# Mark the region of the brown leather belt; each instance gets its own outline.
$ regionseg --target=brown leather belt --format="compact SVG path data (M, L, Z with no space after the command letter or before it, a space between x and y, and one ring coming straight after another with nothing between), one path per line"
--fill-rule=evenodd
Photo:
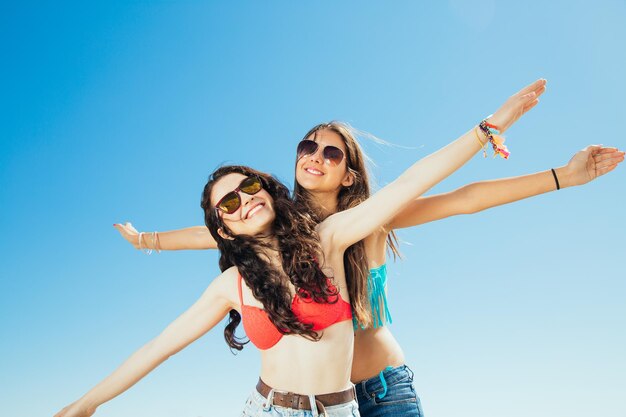
M300 410L312 410L308 395L299 394L288 392L274 391L273 396L273 404L278 406ZM320 411L320 405L325 406L332 406L346 403L356 399L355 390L353 387L343 391L327 394L316 395L315 398L318 408L318 412L323 412L323 407ZM267 398L272 388L259 379L256 389L263 397Z

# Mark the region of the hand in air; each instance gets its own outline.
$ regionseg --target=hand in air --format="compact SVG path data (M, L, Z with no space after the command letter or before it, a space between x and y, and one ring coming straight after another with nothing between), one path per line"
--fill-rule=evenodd
M619 150L613 147L604 147L600 145L591 145L578 152L571 158L566 167L571 185L583 185L615 169L624 159L625 152Z
M80 405L77 401L64 408L56 414L55 413L54 417L90 417L95 413L96 409L94 408L90 408Z
M532 108L539 102L538 98L545 92L546 86L546 79L539 79L510 97L493 115L488 121L499 128L500 133L504 133L512 125L523 115Z
M137 249L139 249L139 238L138 240L139 233L132 225L129 221L124 224L114 224L114 226L119 232L122 236L126 240Z

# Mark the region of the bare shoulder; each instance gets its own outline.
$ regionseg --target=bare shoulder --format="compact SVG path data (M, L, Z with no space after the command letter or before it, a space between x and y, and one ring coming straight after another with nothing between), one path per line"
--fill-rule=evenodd
M216 292L234 305L238 303L238 291L237 282L239 275L238 269L236 266L232 266L224 271L213 280L209 286L209 288Z
M320 240L323 236L328 235L328 232L332 229L330 226L332 223L337 213L331 215L316 225L316 231L320 237Z
M334 241L338 231L347 226L345 222L348 218L345 213L353 209L349 209L332 214L316 226L316 231L319 237L321 245L325 252L331 252L340 249L346 249Z
M216 280L220 280L222 282L234 281L238 278L239 274L238 268L235 266L231 266L220 274L216 279Z

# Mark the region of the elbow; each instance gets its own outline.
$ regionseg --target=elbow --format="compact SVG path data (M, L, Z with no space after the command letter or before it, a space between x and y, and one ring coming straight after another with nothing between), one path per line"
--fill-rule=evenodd
M464 215L477 213L483 210L483 209L474 204L475 205L469 204L463 206L461 211L460 214Z
M458 213L463 215L466 214L474 214L482 210L479 203L473 190L472 184L461 187L453 192L457 195L456 199L458 202Z
M150 356L155 363L160 364L164 362L175 354L176 352L169 348L160 341L158 337L149 342L145 347L145 353Z

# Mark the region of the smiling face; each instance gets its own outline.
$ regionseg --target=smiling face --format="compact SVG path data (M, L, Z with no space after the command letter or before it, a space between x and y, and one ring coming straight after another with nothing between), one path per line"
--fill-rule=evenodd
M242 191L237 191L241 204L236 210L229 214L218 209L217 214L234 235L238 235L242 234L255 236L256 235L270 233L272 224L275 218L273 199L264 188L252 195L250 195ZM242 182L248 176L238 173L232 173L226 175L215 182L211 191L211 207L215 210L216 205L228 194L239 188ZM232 237L226 235L222 229L217 231L222 237L227 239Z
M342 187L350 186L353 182L353 177L348 170L346 156L337 165L323 158L323 151L326 146L333 146L341 150L347 156L347 150L344 141L337 132L327 129L321 129L308 136L306 139L316 142L318 146L317 150L311 154L302 156L297 162L296 167L296 180L300 186L313 193L320 192L334 192L338 193Z

